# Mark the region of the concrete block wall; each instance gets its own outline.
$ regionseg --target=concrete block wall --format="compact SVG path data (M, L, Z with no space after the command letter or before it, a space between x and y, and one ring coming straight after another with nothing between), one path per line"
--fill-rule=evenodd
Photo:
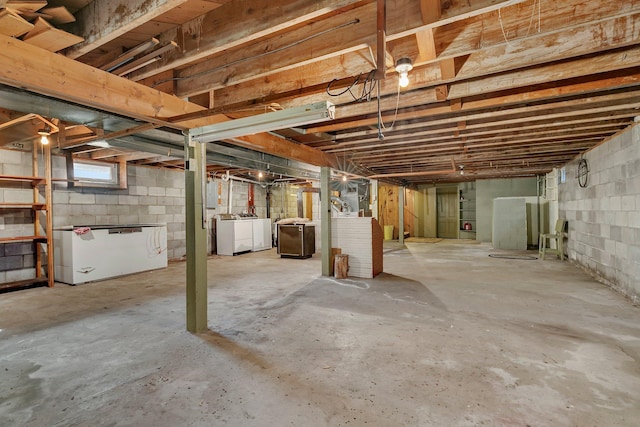
M181 259L186 253L185 204L185 185L183 171L140 166L128 165L127 170L128 187L124 189L107 189L84 187L69 188L65 183L54 184L53 199L53 227L71 225L86 225L160 223L167 223L167 255L169 259ZM64 157L54 156L52 160L54 177L66 178L66 166Z
M284 183L279 183L271 187L271 217L275 220L279 218L287 218L298 217L297 200L297 195L298 187Z
M565 165L566 181L558 186L559 216L567 219L569 228L568 249L569 259L584 268L597 278L628 296L636 302L640 302L640 128L636 125L607 142L585 154L590 170L587 188L581 188L576 178L578 159Z

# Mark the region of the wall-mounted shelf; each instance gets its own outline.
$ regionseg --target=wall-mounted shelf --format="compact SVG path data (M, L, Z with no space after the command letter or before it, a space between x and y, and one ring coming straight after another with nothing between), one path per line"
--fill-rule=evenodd
M46 210L46 203L14 203L8 202L10 203L3 202L5 203L0 203L0 209L27 209L42 210Z
M38 185L46 183L46 178L37 176L26 176L6 175L0 175L0 181L15 182L31 182L35 185Z
M32 236L26 236L4 237L0 237L0 243L16 242L39 241L46 241L48 240L47 236L38 235L34 235Z

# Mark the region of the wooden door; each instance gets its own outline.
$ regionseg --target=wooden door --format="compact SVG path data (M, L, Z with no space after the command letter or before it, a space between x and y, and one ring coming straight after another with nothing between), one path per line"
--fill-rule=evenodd
M458 238L458 231L457 227L458 217L458 202L457 191L456 187L451 189L437 189L437 236L441 238Z

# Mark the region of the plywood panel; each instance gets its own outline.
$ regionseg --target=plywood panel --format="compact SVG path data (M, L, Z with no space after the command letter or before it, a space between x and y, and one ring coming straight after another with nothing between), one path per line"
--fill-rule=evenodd
M492 237L493 247L497 249L527 250L527 223L526 198L496 198L493 202L493 228Z
M66 24L68 23L75 22L75 18L73 14L70 13L68 9L64 6L60 6L56 7L46 8L42 10L42 13L46 14L52 17L49 21L56 25Z
M4 9L0 9L0 33L6 35L13 37L17 37L22 35L30 31L34 26L30 23L19 16L15 13L10 10Z
M394 228L394 232L393 239L398 239L399 233L399 216L398 195L399 187L385 184L381 184L378 189L379 209L379 219L380 225L384 228L385 225L392 225Z
M24 40L25 42L42 48L52 52L56 52L81 42L85 40L83 38L56 28L47 23L45 20L39 17L35 22L34 28L25 35Z
M416 224L417 216L415 210L415 191L407 188L405 188L404 207L404 232L408 232L410 236L417 236L416 229Z
M11 0L7 1L7 7L8 7L17 11L24 12L35 12L39 10L47 5L47 1L36 0L30 1L20 1Z

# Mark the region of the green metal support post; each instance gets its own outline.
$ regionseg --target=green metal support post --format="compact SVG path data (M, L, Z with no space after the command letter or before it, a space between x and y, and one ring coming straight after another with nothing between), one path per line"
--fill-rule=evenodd
M206 217L204 213L205 202L204 198L205 168L205 144L194 141L189 133L185 139L185 172L186 234L186 311L187 331L195 333L204 332L207 328L207 240Z
M331 178L331 167L321 167L320 193L321 203L321 245L322 273L323 276L330 276L331 274L331 227L331 188L330 184Z

